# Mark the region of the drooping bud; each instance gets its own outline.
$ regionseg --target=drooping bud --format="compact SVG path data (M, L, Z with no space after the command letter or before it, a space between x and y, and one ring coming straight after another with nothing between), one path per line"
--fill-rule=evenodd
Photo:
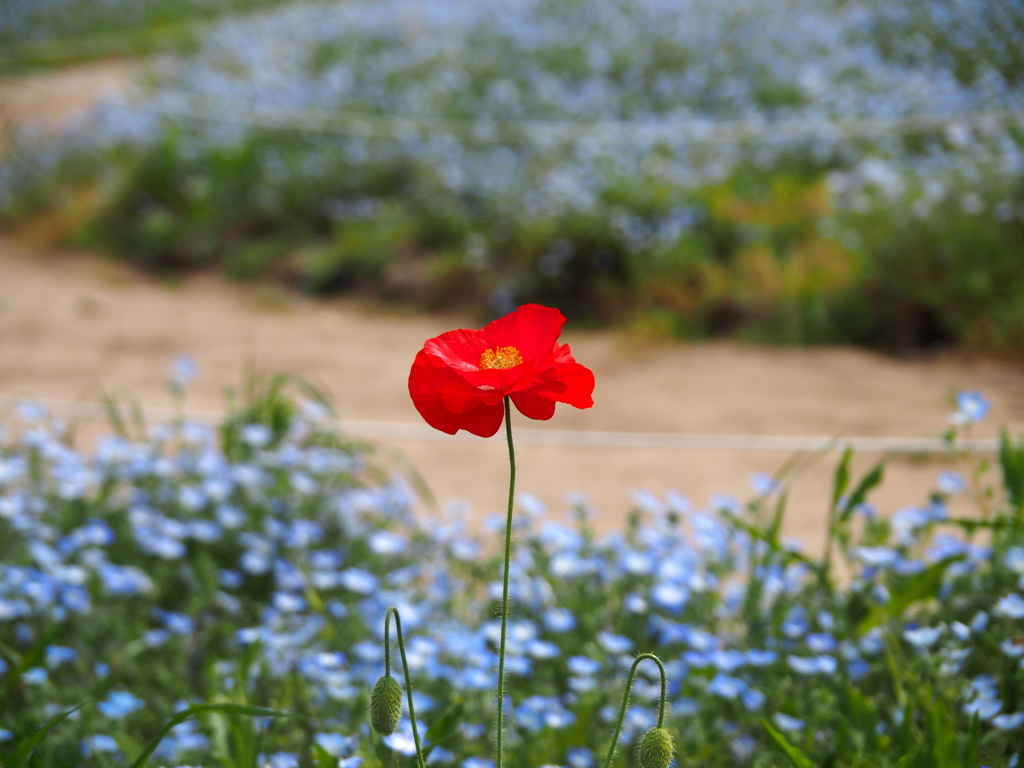
M401 710L402 686L393 676L385 675L378 680L371 693L370 702L370 713L371 725L380 735L385 736L392 734L396 729L400 718Z
M638 751L641 768L669 768L674 755L674 747L672 738L668 730L664 728L651 728L645 734L640 743Z

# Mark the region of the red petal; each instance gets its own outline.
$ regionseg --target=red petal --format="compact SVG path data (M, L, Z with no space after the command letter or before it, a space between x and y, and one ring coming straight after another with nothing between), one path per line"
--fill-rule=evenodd
M549 420L555 413L555 400L544 397L531 389L512 393L510 397L517 409L528 418L540 420Z
M556 402L564 402L578 408L590 408L593 404L594 375L591 371L575 362L567 345L558 346L557 340L565 319L557 309L531 304L489 324L483 330L458 329L428 340L417 355L410 372L409 390L417 410L431 426L452 435L462 428L481 436L492 436L501 425L503 417L502 397L509 395L519 411L530 418L544 420L552 418ZM479 369L480 357L485 350L514 346L524 358L521 364L509 369Z
M485 341L481 336L481 331L469 329L459 329L447 332L429 340L424 345L423 350L447 366L460 371L478 371L480 356L487 347Z
M477 391L467 385L454 371L436 362L437 358L422 350L417 355L411 369L408 383L410 395L417 410L432 427L449 434L454 434L461 428L483 437L492 436L500 426L503 418L503 408L500 395L496 403L482 401Z
M505 346L516 347L526 362L543 360L549 356L555 348L558 336L565 321L564 316L556 309L535 304L526 304L513 312L488 324L480 332L480 337L486 344L485 348L495 348Z
M589 369L575 362L567 345L556 348L552 356L534 371L533 377L524 378L522 387L514 387L516 391L529 391L540 397L556 402L564 402L580 409L593 407L592 395L595 384L594 375Z
M592 396L595 385L594 373L584 366L574 362L554 369L555 381L563 387L557 392L551 395L556 401L568 404L581 409L590 408L594 405Z
M501 426L504 416L504 407L502 403L495 405L482 405L461 415L458 428L464 429L480 437L489 437L495 434Z

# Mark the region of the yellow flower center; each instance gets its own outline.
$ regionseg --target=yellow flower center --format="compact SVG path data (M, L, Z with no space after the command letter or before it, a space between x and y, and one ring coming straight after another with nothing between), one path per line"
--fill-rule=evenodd
M494 349L488 349L481 354L479 365L481 370L490 369L510 369L522 363L523 359L521 354L517 348L513 346L507 346Z

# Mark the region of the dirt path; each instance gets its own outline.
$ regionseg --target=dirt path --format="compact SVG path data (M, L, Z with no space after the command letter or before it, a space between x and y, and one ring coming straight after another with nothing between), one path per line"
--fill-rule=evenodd
M84 112L101 97L115 93L129 84L132 72L131 64L121 58L77 65L67 69L41 72L36 74L14 78L0 77L0 143L5 127L30 126L48 131L65 124Z
M150 405L171 405L166 385L170 363L178 353L192 354L201 371L187 398L190 409L219 410L225 387L238 384L247 363L269 371L294 371L324 385L334 394L342 420L421 424L405 389L409 365L425 339L449 329L473 324L469 318L409 316L347 300L314 301L265 286L239 286L205 275L172 288L109 260L86 254L43 252L11 237L0 237L0 394L63 399L94 399L102 386ZM596 372L595 408L584 412L562 407L548 426L561 429L704 434L930 437L945 429L949 395L961 387L980 388L991 398L994 411L978 435L994 435L997 423L1008 422L1024 428L1024 378L1016 366L954 357L906 361L858 350L749 348L726 343L645 345L613 332L586 333L570 330L566 336L577 358ZM750 474L775 471L788 456L775 452L620 449L521 445L518 452L520 485L560 512L567 491L588 493L600 511L602 527L619 523L629 509L629 489L646 488L658 493L673 487L703 505L715 491L747 496ZM504 441L494 440L388 440L383 443L405 454L441 499L464 498L480 513L500 510L504 502L507 470ZM832 461L807 471L794 494L789 533L819 541ZM897 460L878 499L889 509L923 500L934 482L938 464ZM878 458L864 455L860 467Z
M171 361L178 352L193 355L201 373L188 395L189 408L218 410L226 386L238 384L247 363L269 371L294 371L326 386L335 396L342 419L421 424L405 390L408 366L425 339L449 329L473 324L467 317L409 316L347 300L314 301L268 286L242 287L203 275L174 288L95 255L55 252L37 240L1 236L0 241L0 394L63 399L94 399L101 386L151 405L171 405L165 385ZM575 430L756 435L932 437L945 429L950 396L959 388L980 388L993 402L993 412L978 435L994 437L998 423L1024 429L1024 377L1019 366L957 357L900 360L861 350L750 348L727 343L650 345L612 332L586 333L570 330L566 336L577 358L596 372L595 409L581 412L562 406L550 427ZM788 456L778 452L621 449L521 445L518 450L520 486L561 512L567 491L584 492L595 502L601 527L619 526L630 508L630 489L679 490L701 506L717 491L747 497L750 474L774 472ZM463 498L480 514L500 510L508 490L504 441L494 440L386 440L385 444L409 457L441 500ZM127 67L116 61L41 77L79 83L83 99L55 103L45 89L9 82L0 84L0 113L17 122L37 119L50 126L67 119L104 89L125 82ZM820 546L833 459L804 472L793 495L787 531ZM938 463L896 460L877 499L885 510L921 501L933 486ZM878 456L861 456L857 467L865 467Z

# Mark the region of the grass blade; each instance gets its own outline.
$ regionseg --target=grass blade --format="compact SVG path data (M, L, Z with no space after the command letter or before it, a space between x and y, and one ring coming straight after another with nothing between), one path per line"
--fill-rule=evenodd
M760 724L773 744L782 754L786 756L794 768L816 768L813 764L800 749L792 745L784 735L776 729L764 718L760 718Z
M222 713L246 715L254 717L273 717L300 718L300 716L272 709L247 705L226 703L209 703L194 705L178 713L168 720L157 735L149 744L139 758L131 764L130 768L142 768L162 741L174 727L195 716L207 713Z
M25 761L36 747L45 739L52 729L74 712L83 706L84 702L55 717L45 725L32 734L21 741L6 763L6 768L19 768Z

